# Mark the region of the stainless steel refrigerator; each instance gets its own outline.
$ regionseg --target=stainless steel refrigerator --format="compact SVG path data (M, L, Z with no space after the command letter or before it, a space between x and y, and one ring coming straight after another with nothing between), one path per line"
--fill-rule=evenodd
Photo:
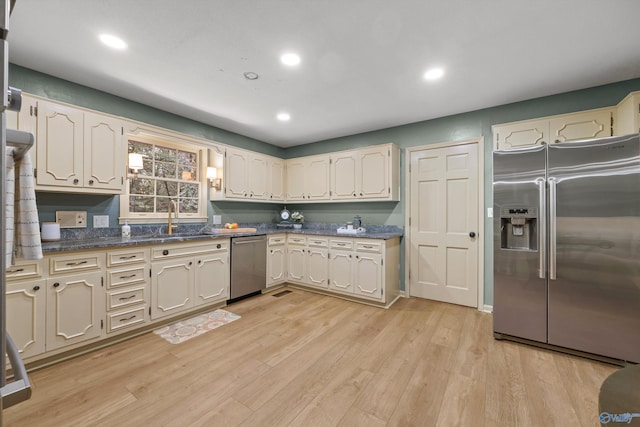
M493 152L494 182L494 337L531 341L572 351L632 362L640 363L640 135L624 136L562 143Z

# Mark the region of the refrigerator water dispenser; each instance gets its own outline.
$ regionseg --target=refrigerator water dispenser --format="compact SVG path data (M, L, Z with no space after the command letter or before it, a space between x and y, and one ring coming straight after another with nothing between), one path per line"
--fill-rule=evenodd
M538 234L538 230L537 223L538 211L537 207L503 207L500 212L501 224L501 248L506 249L516 250L537 251Z

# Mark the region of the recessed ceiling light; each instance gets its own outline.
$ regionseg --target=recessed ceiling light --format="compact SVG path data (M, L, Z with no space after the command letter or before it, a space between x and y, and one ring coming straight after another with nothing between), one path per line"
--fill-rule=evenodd
M281 121L289 121L291 117L290 114L289 114L285 112L282 112L277 114L277 119Z
M288 53L283 55L282 55L280 59L283 64L290 66L294 66L299 64L301 60L301 58L296 54L292 53Z
M257 73L253 72L244 72L243 74L246 79L249 80L255 80L259 78L259 76Z
M121 39L115 36L107 34L103 34L99 36L99 38L102 42L103 43L108 46L115 49L122 50L127 48L127 44Z
M435 80L443 76L445 71L441 68L432 68L425 72L423 77L427 80Z

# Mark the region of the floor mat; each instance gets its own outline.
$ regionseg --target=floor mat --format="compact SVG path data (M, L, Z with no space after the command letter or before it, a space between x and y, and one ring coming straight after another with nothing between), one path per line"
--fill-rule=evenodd
M171 324L155 330L153 332L173 344L178 344L241 318L241 316L232 313L218 308L217 310Z

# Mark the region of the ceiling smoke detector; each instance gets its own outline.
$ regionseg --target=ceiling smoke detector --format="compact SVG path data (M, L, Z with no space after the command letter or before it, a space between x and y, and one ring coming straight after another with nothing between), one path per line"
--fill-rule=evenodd
M257 73L253 72L244 72L243 74L246 80L256 80L260 77L259 76Z

